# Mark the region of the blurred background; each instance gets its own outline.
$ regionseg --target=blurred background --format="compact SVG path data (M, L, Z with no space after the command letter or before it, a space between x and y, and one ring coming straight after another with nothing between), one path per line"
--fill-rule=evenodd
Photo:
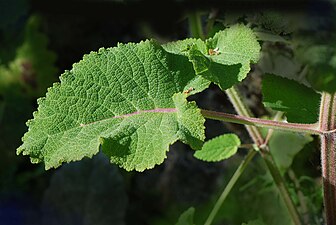
M91 159L65 164L59 168L45 171L43 164L31 164L27 156L16 156L16 148L21 145L21 138L27 129L25 122L30 119L37 106L37 98L44 96L47 90L65 70L70 70L73 63L78 62L84 55L103 47L113 47L119 42L137 42L151 37L162 43L191 37L189 19L191 14L196 13L201 16L206 37L210 37L217 31L236 23L244 23L254 29L262 46L262 56L260 62L253 66L250 74L239 87L246 102L257 117L268 117L273 114L261 104L260 83L263 72L276 73L308 85L313 84L306 73L306 62L320 62L321 55L334 55L335 39L334 24L335 4L331 1L240 1L210 2L193 1L87 0L54 1L30 0L0 0L0 225L7 225L168 225L175 224L180 214L192 205L196 208L195 224L203 224L213 204L246 153L244 150L229 160L217 163L206 163L193 158L193 152L185 145L177 143L172 146L167 159L163 164L142 173L125 171L111 164L104 155L99 154ZM292 197L299 208L307 213L306 217L310 224L321 224L323 220L318 141L315 137L277 132L271 144L276 149L288 143L285 149L296 149L291 152L274 153L291 190ZM214 224L240 224L249 220L261 218L268 224L290 224L290 219L262 160L256 157L239 181L222 208ZM193 97L201 108L235 113L224 93L213 85L204 92ZM227 132L236 132L246 144L251 142L243 126L208 120L206 134L208 139ZM308 60L306 52L310 50Z

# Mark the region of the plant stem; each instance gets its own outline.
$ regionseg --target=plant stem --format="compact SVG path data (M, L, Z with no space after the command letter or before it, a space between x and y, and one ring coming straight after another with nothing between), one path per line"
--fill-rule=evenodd
M235 87L231 87L233 88L228 89L225 91L235 109L239 116L241 116L251 118L253 117L251 112L250 111L245 105L237 91ZM265 143L261 133L257 127L253 126L245 125L245 127L247 130L250 136L254 142L258 147Z
M257 146L262 147L260 150L261 155L264 160L269 171L277 187L282 198L295 225L302 225L299 215L295 206L291 198L287 188L285 182L282 177L271 155L267 145L265 145L265 141L261 133L257 127L245 125L251 137ZM228 96L235 109L240 116L249 117L253 117L252 113L248 109L245 105L235 87L233 87L225 91Z
M322 175L323 183L324 203L326 215L326 219L327 225L336 225L336 133L330 133L321 135L321 153ZM323 92L321 97L320 114L319 122L321 130L332 130L336 128L336 94L331 94Z
M274 131L273 129L269 129L265 138L265 140L264 145L268 145L269 142L272 136ZM273 120L276 121L280 121L284 113L279 111L278 111L274 117Z
M266 128L280 130L285 130L295 132L300 132L312 134L320 134L324 133L324 132L318 129L318 124L308 124L290 123L278 121L269 120L250 117L243 116L239 115L235 115L227 113L212 111L202 109L201 111L202 115L206 118L224 121L227 122L231 122L240 124L249 125ZM254 130L250 132L257 132Z
M285 203L289 213L295 225L301 225L302 223L296 208L290 196L289 192L285 183L279 171L274 162L273 158L269 152L263 152L262 155L264 160L271 175L272 176L281 196Z
M237 169L226 186L222 193L216 202L204 225L211 225L216 215L223 204L226 198L241 175L249 163L253 158L257 152L254 150L250 150L250 151L243 161L242 161Z
M188 13L189 26L191 34L191 36L197 38L201 38L203 41L205 37L202 26L201 17L199 12L195 11Z

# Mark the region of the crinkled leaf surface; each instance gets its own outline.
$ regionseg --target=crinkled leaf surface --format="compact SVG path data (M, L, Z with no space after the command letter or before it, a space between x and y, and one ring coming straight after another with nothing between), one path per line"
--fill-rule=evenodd
M195 209L192 207L191 207L188 209L184 212L183 212L179 218L177 223L175 224L178 225L194 225L194 217Z
M200 51L198 50L196 44L190 47L188 56L194 67L196 73L207 80L211 81L217 85L223 90L225 90L231 87L235 84L239 82L239 76L241 65L242 64L227 65L215 62L211 60L211 58L205 55Z
M318 113L320 97L318 93L304 85L298 83L292 80L269 74L264 75L262 83L263 103L266 107L269 107L275 110L286 112L287 119L291 122L310 123L315 123L318 119Z
M238 80L240 81L244 79L250 70L250 63L256 63L259 58L260 46L255 35L251 29L243 25L236 25L219 32L214 35L214 37L207 40L207 45L208 49L214 49L218 48L219 54L213 55L209 57L215 62L226 65L230 65L241 64L242 66L238 75Z
M42 216L43 224L54 225L64 225L68 224L85 225L125 225L125 219L127 204L127 196L122 177L118 169L115 165L111 165L103 155L99 154L91 160L85 160L71 164L66 165L55 172L51 178L50 184L44 195L42 205Z
M228 89L245 78L250 70L250 62L257 62L259 58L260 46L255 35L251 29L243 25L236 25L219 32L205 42L199 39L189 39L166 44L164 47L167 51L187 56L192 63L197 74L218 85L223 90Z
M85 56L82 61L74 65L72 71L66 71L61 77L61 83L57 83L49 89L46 97L39 100L38 112L34 113L34 119L28 122L29 129L23 139L23 145L19 147L18 152L31 157L31 161L35 163L44 161L46 169L59 166L63 162L67 162L79 160L86 156L90 157L98 152L100 144L103 152L110 157L111 161L128 170L143 171L163 162L170 145L180 139L195 149L200 148L204 139L204 119L195 103L186 101L186 96L203 90L208 86L196 85L194 71L191 65L185 57L169 53L154 41L146 41L138 44L119 44L116 48L102 49ZM191 93L174 94L190 89L191 84L193 84Z
M219 136L212 139L204 143L204 144L201 150L195 152L194 155L198 159L210 162L215 162L223 160L235 155L241 143L240 140L237 135L233 134L225 134L220 136Z
M203 54L207 54L207 47L204 41L200 39L193 38L189 38L187 39L181 40L173 42L169 42L163 45L162 47L167 51L176 54L181 55L188 55L188 51L190 47L196 45L198 50L202 52Z

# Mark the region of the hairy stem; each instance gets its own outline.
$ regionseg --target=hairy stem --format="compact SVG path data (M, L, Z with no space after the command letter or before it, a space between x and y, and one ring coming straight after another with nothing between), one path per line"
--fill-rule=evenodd
M330 133L321 135L321 153L322 175L323 182L324 204L325 208L326 218L327 225L336 225L336 133ZM330 94L325 92L322 93L320 109L320 115L319 122L321 130L332 130L336 128L336 94Z
M235 87L231 87L233 88L228 89L225 91L230 101L234 107L239 116L247 117L248 118L252 118L253 116L249 109L247 108L242 100ZM263 144L264 142L264 140L258 128L254 126L250 126L251 124L249 125L245 125L246 128L250 136L256 145L259 146Z
M260 150L261 155L264 160L271 175L287 208L290 215L295 225L302 225L300 217L294 204L291 198L285 182L282 177L279 170L276 165L269 150L261 133L257 127L245 125L251 137L257 146L262 147ZM235 109L240 116L249 117L253 117L252 113L248 109L245 105L235 87L226 90L226 93L228 96Z
M285 130L295 132L300 132L312 134L320 134L325 133L318 129L318 124L308 124L290 123L278 121L269 120L250 117L243 116L239 115L235 115L227 113L211 111L202 109L201 111L202 115L206 118L224 121L227 122L231 122L240 124L249 125L266 128L280 130ZM249 133L254 135L257 140L262 141L257 134L256 135L257 130L249 127Z
M269 129L266 136L265 140L264 145L268 145L269 142L272 136L274 131L273 129ZM273 120L275 121L279 121L281 120L284 113L279 111L278 111L274 117Z
M241 175L249 163L253 158L257 152L254 150L250 150L250 151L244 160L242 161L237 169L224 189L222 193L216 202L204 225L211 225L216 215L223 204L226 198Z

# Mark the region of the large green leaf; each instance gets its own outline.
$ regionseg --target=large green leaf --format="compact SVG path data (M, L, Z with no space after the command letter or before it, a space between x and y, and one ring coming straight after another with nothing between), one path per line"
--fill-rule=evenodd
M83 60L73 65L72 71L66 71L61 77L61 83L56 83L48 91L46 98L39 99L38 112L34 113L34 119L28 122L29 129L23 139L23 145L19 147L18 152L30 156L33 163L44 161L46 169L59 166L63 162L67 162L79 160L86 156L90 157L98 152L100 144L103 152L111 157L111 161L128 170L143 171L163 162L170 145L178 140L188 144L195 149L199 149L202 145L204 138L204 119L193 101L188 103L185 98L206 88L208 84L198 83L192 66L185 57L168 53L154 41L147 41L137 44L119 44L116 48L102 49L85 56Z
M204 143L204 144L201 150L195 152L194 156L199 159L202 160L210 162L215 162L223 160L235 155L241 143L240 140L237 135L233 134L225 134L220 136L219 136L212 139Z
M307 87L292 80L269 74L264 75L262 84L263 104L267 107L269 107L275 110L286 112L287 119L291 122L312 123L317 122L318 118L318 113L320 97L320 94L316 93L314 90Z

